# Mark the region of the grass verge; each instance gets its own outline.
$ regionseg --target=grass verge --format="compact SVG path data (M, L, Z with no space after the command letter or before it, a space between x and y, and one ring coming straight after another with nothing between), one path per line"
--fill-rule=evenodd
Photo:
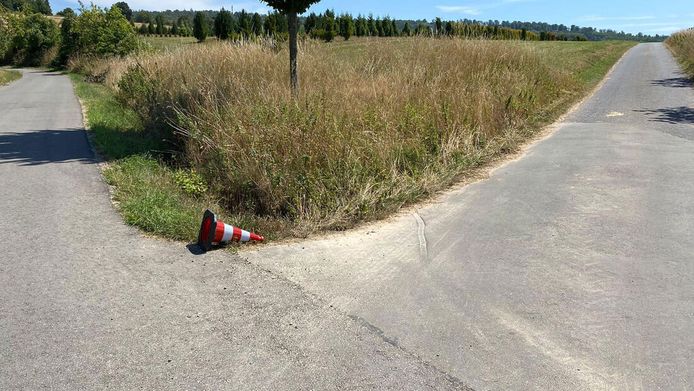
M77 94L85 107L87 123L92 141L99 152L107 162L104 166L103 174L108 184L112 186L114 200L127 223L157 235L176 240L192 240L196 235L200 217L205 208L214 206L214 202L208 197L204 186L193 172L186 170L176 170L163 163L161 151L166 146L143 129L141 121L133 111L124 107L119 103L111 90L100 84L85 82L82 75L70 74Z
M8 84L13 81L15 81L21 78L22 76L23 75L19 72L14 70L8 70L0 69L0 86L2 86Z
M688 29L690 30L681 31L672 35L671 37L666 40L666 44L670 49L678 60L687 74L694 79L694 29Z

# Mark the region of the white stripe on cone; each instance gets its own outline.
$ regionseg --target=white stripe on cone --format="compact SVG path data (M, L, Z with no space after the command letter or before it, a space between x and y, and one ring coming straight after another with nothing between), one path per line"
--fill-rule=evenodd
M224 231L223 242L227 242L232 240L233 239L234 229L235 227L225 223L224 226ZM251 234L249 231L243 230L239 228L241 232L240 242L249 242L251 238Z

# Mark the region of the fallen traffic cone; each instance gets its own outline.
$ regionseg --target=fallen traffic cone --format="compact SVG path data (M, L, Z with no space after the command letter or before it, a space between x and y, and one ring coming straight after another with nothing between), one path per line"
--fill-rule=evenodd
M204 214L198 238L198 245L204 252L211 250L214 245L222 245L232 241L246 242L253 241L264 241L264 237L224 223L223 221L218 220L215 214L208 209Z

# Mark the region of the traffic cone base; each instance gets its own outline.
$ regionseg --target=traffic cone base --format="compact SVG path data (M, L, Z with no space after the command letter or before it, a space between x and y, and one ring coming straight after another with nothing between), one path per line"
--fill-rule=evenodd
M215 214L208 210L204 214L198 238L198 246L204 251L210 251L214 245L222 245L232 241L242 242L257 241L264 241L264 237L224 223L223 221L217 219Z

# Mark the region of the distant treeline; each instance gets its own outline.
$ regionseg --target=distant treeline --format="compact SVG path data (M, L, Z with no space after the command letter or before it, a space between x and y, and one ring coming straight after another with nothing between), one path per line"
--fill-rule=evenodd
M524 29L528 31L543 32L553 33L558 36L563 36L568 37L570 41L576 36L581 36L591 41L612 40L620 40L646 42L663 42L668 37L665 35L645 35L641 33L635 34L620 32L609 29L598 29L591 27L582 27L575 25L568 26L561 24L550 24L541 22L501 21L495 20L483 21L463 19L462 23L478 24L482 24L490 26L498 26L506 28L519 29Z
M312 13L300 19L300 31L313 37L329 40L336 36L348 37L355 36L380 36L435 35L451 35L469 37L484 37L494 39L561 40L585 40L596 41L605 40L662 41L668 36L634 34L590 27L570 26L537 22L503 21L491 20L487 21L473 20L446 21L439 18L432 21L423 20L404 20L360 15L356 17L348 14L336 15L332 10L321 14ZM219 35L215 30L215 21L218 17L219 11L209 10L198 11L190 10L168 10L164 11L137 11L133 13L133 21L146 25L139 29L141 34L193 35L193 23L196 13L201 12L211 34ZM231 13L233 30L237 35L270 35L287 32L286 18L279 14L262 15L243 11ZM158 30L159 23L163 23L163 27Z

